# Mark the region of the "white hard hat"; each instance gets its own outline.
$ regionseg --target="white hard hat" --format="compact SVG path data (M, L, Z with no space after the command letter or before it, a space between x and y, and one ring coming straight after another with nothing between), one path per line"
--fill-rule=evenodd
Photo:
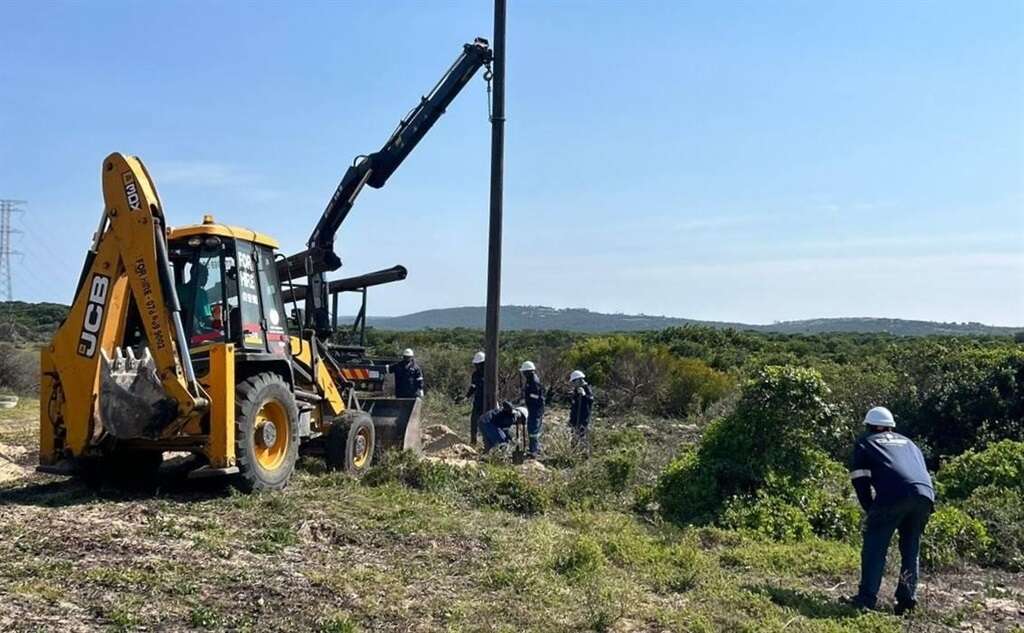
M403 351L402 356L405 357L413 357L414 353L412 349L411 348L407 348Z
M575 370L570 374L569 379L570 381L574 381L580 379L585 379L585 374L579 370Z
M524 361L520 367L519 372L533 371L537 370L535 364L531 361Z
M896 425L892 414L886 407L874 407L868 411L864 419L864 425L873 426L894 428Z
M514 409L515 413L520 417L524 419L528 418L528 409L523 406L519 406Z
M479 351L473 356L472 363L475 364L479 364L485 362L485 355L483 351Z

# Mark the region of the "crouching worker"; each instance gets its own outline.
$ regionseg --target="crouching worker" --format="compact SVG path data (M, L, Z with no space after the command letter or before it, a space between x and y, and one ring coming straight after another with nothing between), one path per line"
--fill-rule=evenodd
M542 431L545 402L544 388L538 377L535 364L530 361L526 361L519 367L524 380L522 398L528 411L527 430L529 437L529 457L538 458L540 451L540 439Z
M577 448L589 449L588 433L594 399L594 395L590 385L586 382L584 372L575 369L570 375L569 379L572 389L571 406L569 424L573 432L574 443Z
M510 428L516 424L525 424L528 414L525 407L514 407L509 401L503 401L500 406L483 414L479 420L479 428L484 440L484 453L490 452L494 447L511 442L513 438Z
M933 510L934 490L922 453L912 441L894 431L895 423L891 412L882 406L869 410L863 422L869 429L856 442L850 465L851 479L861 505L867 514L861 556L861 578L858 594L846 602L860 608L875 609L890 542L894 533L898 531L901 565L896 594L896 614L900 615L914 609L916 605L916 588L919 571L919 554L922 534Z

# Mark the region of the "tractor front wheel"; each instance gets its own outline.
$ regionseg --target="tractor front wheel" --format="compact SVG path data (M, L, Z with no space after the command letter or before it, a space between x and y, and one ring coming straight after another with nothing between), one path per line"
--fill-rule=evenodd
M371 466L375 450L376 436L372 418L367 412L348 409L332 425L326 436L325 457L328 467L332 470L342 470L351 475L360 476Z
M292 390L282 377L273 373L261 373L249 378L238 385L236 390L235 435L237 465L239 469L235 484L244 491L265 490L279 490L286 486L294 470L299 448L298 421L298 410Z

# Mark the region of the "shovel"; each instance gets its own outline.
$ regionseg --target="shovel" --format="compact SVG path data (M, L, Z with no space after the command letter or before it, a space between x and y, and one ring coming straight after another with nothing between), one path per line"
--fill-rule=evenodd
M166 393L157 375L154 361L148 348L144 348L141 358L136 356L131 348L124 350L116 347L113 359L109 358L105 352L101 352L99 411L103 426L112 436L121 439L158 439L163 429L177 416L177 405Z

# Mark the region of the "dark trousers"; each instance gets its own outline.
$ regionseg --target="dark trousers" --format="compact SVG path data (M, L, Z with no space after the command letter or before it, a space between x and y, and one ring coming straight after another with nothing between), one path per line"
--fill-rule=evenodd
M858 597L866 605L874 608L884 571L887 553L893 533L898 531L901 560L900 575L896 592L898 604L911 605L916 602L916 589L919 572L919 557L921 537L933 509L933 502L925 496L913 495L890 505L872 507L867 514L861 557L861 578Z
M471 444L476 447L479 431L478 421L483 412L483 411L474 407L471 413L470 428Z
M485 452L490 450L495 446L511 441L511 436L508 429L497 426L491 423L485 423L481 425L480 431L483 436L484 446Z
M578 424L570 424L570 428L572 432L572 446L578 450L589 452L589 448L588 424L576 425Z
M527 426L527 430L529 438L529 453L535 456L540 454L540 438L542 433L543 423L543 414L538 415L532 415L528 417Z

